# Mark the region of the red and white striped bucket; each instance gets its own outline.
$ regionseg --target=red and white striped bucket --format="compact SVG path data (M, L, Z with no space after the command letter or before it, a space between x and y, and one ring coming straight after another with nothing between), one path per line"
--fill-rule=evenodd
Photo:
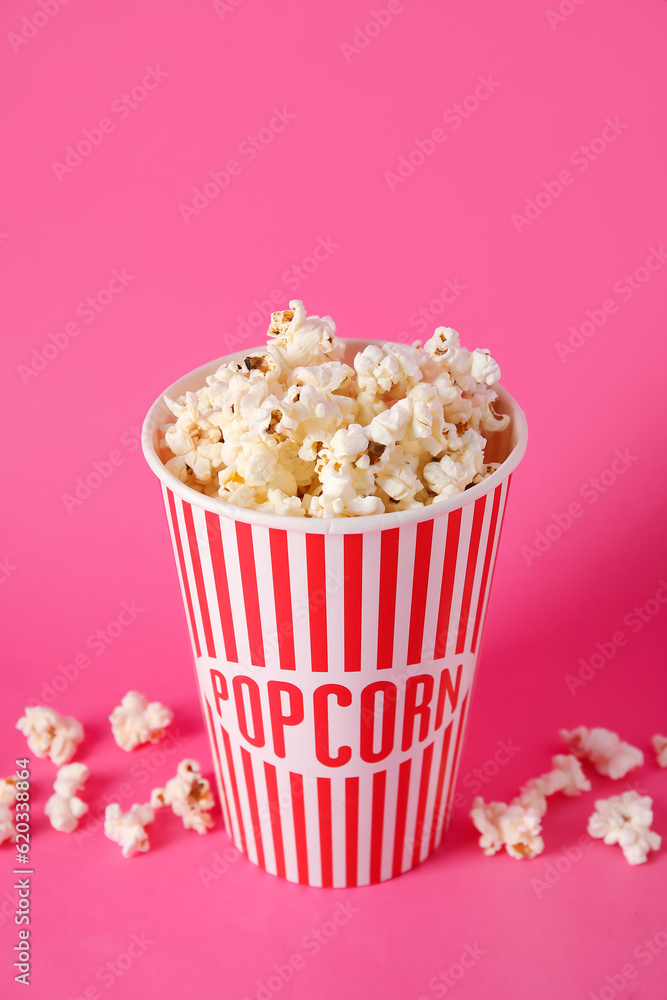
M360 518L316 519L284 517L240 508L200 494L176 480L164 467L161 428L173 419L160 396L149 412L143 428L143 452L161 484L193 649L202 708L209 735L226 829L239 849L266 871L309 886L348 887L371 884L399 875L425 859L442 841L453 793L495 559L511 475L525 452L527 434L524 413L501 387L497 408L513 416L509 429L494 438L487 460L504 461L495 475L456 498L423 509ZM200 387L224 360L242 360L248 351L209 363L168 388L171 398ZM347 341L351 353L369 341Z

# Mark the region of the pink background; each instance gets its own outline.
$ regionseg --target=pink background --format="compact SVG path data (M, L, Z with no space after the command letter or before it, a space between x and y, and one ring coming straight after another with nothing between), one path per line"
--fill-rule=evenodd
M592 794L552 803L544 823L546 851L531 863L481 855L468 815L478 768L486 798L510 798L525 779L548 769L561 726L607 725L644 749L648 763L627 780L655 798L655 829L667 836L666 774L657 769L648 740L667 727L664 664L666 605L653 603L638 627L632 609L652 600L666 575L663 434L665 262L656 271L640 270L666 237L663 130L666 3L561 2L561 20L547 16L549 1L456 5L406 1L365 47L352 51L356 30L387 5L348 0L328 5L260 0L181 4L100 0L93 4L44 0L7 0L2 11L5 168L0 247L6 280L5 521L0 592L7 617L0 770L9 774L27 746L13 727L25 704L61 676L55 707L84 721L91 815L78 838L52 832L42 812L55 772L49 761L33 760L33 998L163 996L267 997L260 987L297 953L304 963L278 992L287 998L390 997L504 997L661 997L667 975L666 851L633 870L616 848L596 843L567 867L597 796L619 793L626 785L595 776ZM442 322L458 327L467 346L490 346L530 421L531 441L510 497L453 821L445 846L417 870L385 885L353 891L315 890L283 883L236 856L220 824L204 839L163 815L151 830L152 852L128 862L94 825L108 795L128 806L171 775L180 756L200 757L212 775L159 489L137 450L136 430L155 395L181 374L232 349L261 343L268 310L252 313L275 289L335 318L340 335L416 339L415 309L429 310L428 332ZM174 707L176 741L128 756L113 744L105 717L130 686ZM0 978L3 996L21 995L13 977L12 848L0 847ZM240 165L224 191L187 222L178 208L231 159ZM404 182L385 177L437 127L445 137ZM105 117L114 127L68 172L53 167ZM276 107L295 117L251 160L244 141L270 124ZM606 321L562 360L556 348L611 299ZM114 451L113 472L79 505L65 498ZM93 319L84 301L109 286L114 269L132 277ZM136 616L109 645L96 644L95 633L116 619L126 601ZM615 654L583 684L568 686L599 643ZM517 219L545 182L555 195L529 224ZM130 108L121 101L147 74L159 67L142 102ZM468 948L477 956L460 980L440 978ZM462 119L454 108L475 92L480 76L493 81ZM333 916L348 899L355 910L330 938ZM501 739L519 748L502 767L493 761ZM447 279L461 291L446 308L438 299ZM555 520L576 502L579 515L559 533ZM313 273L309 257L320 239L329 246ZM550 541L539 554L528 550L551 523ZM129 966L126 956L133 935L146 935ZM78 677L66 666L82 653L89 659ZM548 864L559 879L540 889ZM604 646L619 629L628 641ZM610 472L618 448L627 460ZM560 193L554 178L571 171ZM638 974L624 985L627 962Z

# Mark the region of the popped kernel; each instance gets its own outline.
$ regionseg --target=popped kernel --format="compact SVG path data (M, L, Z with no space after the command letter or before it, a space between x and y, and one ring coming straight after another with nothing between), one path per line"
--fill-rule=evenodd
M662 837L650 828L653 820L652 799L648 796L641 796L637 791L628 791L621 795L595 801L595 811L589 819L587 828L590 836L601 839L607 844L619 844L628 863L634 865L645 863L649 852L659 850Z
M13 842L16 840L16 833L14 817L12 810L16 800L16 779L11 776L6 779L0 779L0 845L6 841Z
M53 763L59 766L71 761L84 737L83 725L74 718L62 716L51 707L40 706L25 709L25 715L16 723L16 727L26 736L29 748L40 758L50 758Z
M424 346L399 344L369 345L358 351L351 366L343 363L344 344L336 338L332 317L307 316L302 301L292 300L289 309L272 314L267 347L250 353L242 363L225 362L198 391L165 401L176 420L164 429L165 466L176 478L201 493L247 508L294 516L323 517L363 516L422 507L457 495L484 480L499 467L483 461L488 434L505 429L510 417L493 412L500 369L486 348L467 352L454 329L439 327Z
M541 835L541 820L547 809L547 797L559 791L568 796L574 796L591 789L590 783L586 778L577 759L570 755L557 755L552 758L552 770L526 783L509 805L503 802L485 803L482 797L475 797L470 815L474 825L480 834L479 843L486 854L493 855L504 846L508 854L517 859L533 858L544 851L544 841Z
M166 728L173 719L173 712L168 708L157 701L149 703L142 693L130 690L123 698L120 705L115 707L109 718L115 742L124 750L130 751L140 745L148 742L155 743L163 737Z
M165 787L154 789L151 794L151 806L155 809L170 805L174 814L181 817L185 829L193 829L204 835L214 824L214 819L209 815L215 804L209 781L201 776L201 765L193 759L185 759L178 764L176 776L168 781Z
M656 754L656 759L659 766L663 768L667 767L667 736L657 734L652 737L652 745Z
M145 828L154 821L155 815L153 808L148 804L133 804L125 814L118 803L112 803L106 806L104 829L105 837L121 845L123 857L128 858L137 853L147 852L150 847L149 838Z
M606 729L598 727L589 730L583 725L571 731L561 729L560 736L577 758L590 761L599 773L615 780L625 777L628 772L644 764L644 755L640 749L620 740L618 734Z
M62 767L58 770L54 784L54 793L48 800L45 806L45 813L49 817L52 827L58 831L69 833L75 830L81 817L87 813L89 808L87 804L77 796L76 792L83 788L89 776L89 768L83 763L72 763Z

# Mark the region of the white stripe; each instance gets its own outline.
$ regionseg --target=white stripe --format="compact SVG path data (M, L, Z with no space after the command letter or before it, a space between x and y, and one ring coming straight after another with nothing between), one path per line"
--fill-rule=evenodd
M421 833L421 846L419 856L419 861L423 860L428 856L428 852L432 830L436 819L434 815L438 779L442 750L447 724L443 724L440 731L436 736L431 763L431 769L427 793L423 824L423 829Z
M229 829L235 844L241 852L243 850L240 832L240 826L234 798L230 771L227 760L223 738L218 725L216 729L217 746L219 751L222 771L224 777L231 822ZM214 723L217 725L215 713L213 713ZM219 793L222 798L222 789L219 789Z
M459 624L461 617L463 595L472 527L474 504L470 504L463 508L461 521L454 586L453 590L445 654L446 657L455 655Z
M508 489L509 483L508 479L501 485L501 498L498 511L498 516L496 524L496 530L491 559L489 565L489 570L486 587L486 592L482 609L480 624L478 632L477 645L477 655L479 656L484 629L494 569L500 538L501 529Z
M280 668L279 655L278 633L275 606L270 546L269 529L262 526L252 525L253 546L260 616L264 648L265 666Z
M362 607L361 662L362 672L375 672L377 664L380 563L380 549L381 541L380 532L374 532L363 536L362 591Z
M303 789L308 867L308 881L310 885L322 887L321 854L319 831L319 815L316 777L303 774Z
M205 591L214 643L215 650L218 657L222 657L225 649L211 557L204 509L193 507L192 510L200 558ZM206 653L205 643L201 652Z
M296 671L310 672L311 664L307 567L306 558L306 535L301 533L287 532L294 643Z
M246 839L248 856L254 863L258 864L256 845L253 833L253 823L250 811L249 798L241 756L240 747L230 733L231 753L237 781L237 787Z
M344 675L345 652L344 647L344 535L330 535L325 537L326 594L328 658L329 671L336 674L342 679Z
M392 876L394 845L396 825L397 800L399 767L399 761L390 762L387 770L385 792L385 801L383 835L383 846L381 870L381 879L386 880Z
M416 549L417 524L408 524L399 528L399 538L396 587L396 602L392 666L403 670L407 662L409 630L412 602L412 594Z
M207 655L206 639L203 624L202 612L200 607L193 566L192 557L183 508L185 502L175 496L177 519L190 591L191 598L194 611L195 621L201 651L203 655Z
M448 519L445 515L434 519L427 597L426 602L424 628L422 647L422 661L432 661L434 654L444 565L446 536Z
M178 555L175 532L172 525L171 514L168 501L168 492L166 487L162 484L163 499L167 516L168 529L172 543L173 553L179 582L181 591L183 609L188 631L194 658L195 654L195 641L193 632L190 621L190 616L188 612L185 586Z
M223 776L228 789L229 785L228 780L221 771L224 759L224 746L222 743L222 737L218 740L215 733L211 728L210 722L206 708L207 703L204 695L202 692L202 699L204 704L205 714L205 725L209 738L217 786L218 797L226 828L233 840L234 839L233 828L230 815L226 807L222 786ZM221 763L221 767L218 766L218 756ZM213 714L214 724L215 726L215 714ZM216 755L215 748L217 746L218 753Z
M231 610L234 626L239 666L249 667L251 663L247 624L236 534L235 529L222 533L222 539L228 582Z
M298 871L296 851L296 841L293 818L291 793L288 766L277 764L276 769L276 780L278 792L278 800L280 804L280 817L282 830L286 878L293 882L298 882Z
M425 744L421 744L418 751L412 755L408 788L408 801L406 815L401 871L404 872L412 867L412 856L416 826L420 779L421 775L421 762L423 755L423 746L429 743L425 740Z
M333 887L346 887L346 842L345 819L345 795L344 778L340 775L331 775L331 816L332 838L332 859Z
M359 781L358 828L358 885L366 885L370 883L371 836L372 826L372 794L373 768L369 766L364 768Z
M450 790L455 783L463 747L463 734L460 740L458 758L456 762L456 772L454 769L456 745L462 721L462 707L465 696L463 692L460 696L452 732L442 798L440 816L436 817L437 827L435 845L436 849L440 844L446 831L446 823L447 819L446 808Z
M489 494L486 499L475 568L471 593L464 647L464 651L469 651L471 646L482 577L491 519L493 494Z
M256 795L265 860L265 870L275 875L277 870L267 786L263 760L252 755Z

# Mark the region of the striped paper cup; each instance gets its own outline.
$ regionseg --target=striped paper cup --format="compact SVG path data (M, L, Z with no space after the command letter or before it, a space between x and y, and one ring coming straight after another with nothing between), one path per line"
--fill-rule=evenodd
M286 517L241 508L203 495L178 481L165 468L163 428L173 419L161 396L151 408L143 427L143 451L151 468L160 480L196 665L197 682L210 742L226 829L238 848L265 871L309 886L352 887L384 881L414 867L440 845L449 815L496 554L511 475L525 452L527 433L524 413L500 386L497 409L512 415L508 430L492 436L486 459L504 463L490 478L453 499L420 509L358 518L315 519ZM247 350L198 368L166 390L172 398L200 387L224 360L243 360ZM346 341L351 356L370 341Z

